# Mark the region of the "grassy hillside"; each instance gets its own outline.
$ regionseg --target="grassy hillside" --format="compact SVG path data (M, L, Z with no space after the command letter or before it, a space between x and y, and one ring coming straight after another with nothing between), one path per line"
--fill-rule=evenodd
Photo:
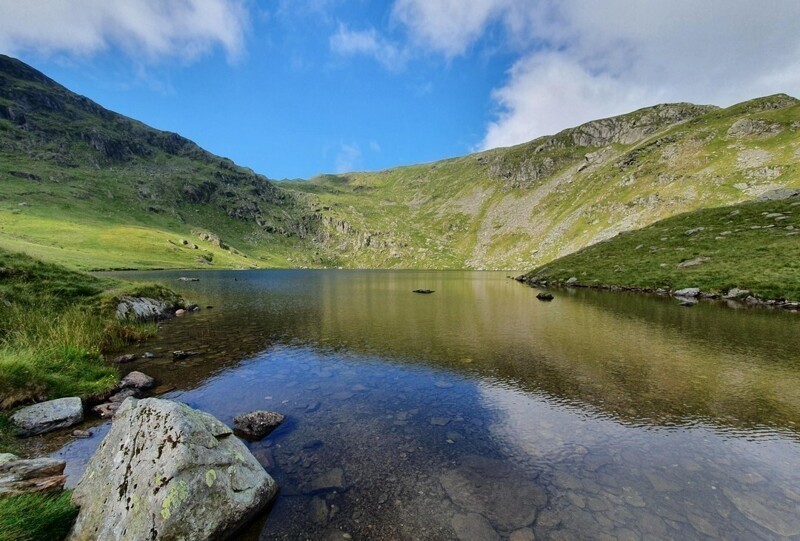
M0 247L83 268L206 268L331 266L402 268L530 268L616 235L685 211L743 202L775 189L800 188L800 103L784 94L757 99L725 109L687 104L659 105L617 117L596 121L521 145L438 162L367 173L323 176L307 181L277 183L204 150L176 134L155 130L78 96L19 61L0 55Z
M796 99L780 95L755 100L725 109L679 104L657 106L618 117L594 122L512 148L499 149L445 161L377 172L321 177L291 186L317 195L324 204L339 209L351 229L359 250L348 250L340 257L352 266L402 267L413 261L415 267L530 268L616 235L682 212L743 202L775 189L800 188L800 105Z
M526 275L528 281L564 282L575 276L582 286L615 286L674 290L689 287L699 287L703 292L723 294L733 288L744 289L765 299L784 299L800 301L800 196L778 201L750 202L729 207L705 209L676 216L635 231L625 233L539 267Z

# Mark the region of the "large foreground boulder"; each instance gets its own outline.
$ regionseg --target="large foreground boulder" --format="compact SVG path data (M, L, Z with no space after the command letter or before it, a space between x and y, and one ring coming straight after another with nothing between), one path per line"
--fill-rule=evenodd
M278 487L241 441L233 435L230 428L212 416L173 401L151 398L139 400L128 397L117 412L111 429L90 461L73 494L73 502L81 508L69 540L185 540L222 539L228 537L269 503Z
M83 406L80 397L69 397L43 402L22 408L13 414L10 419L16 426L16 434L21 437L28 437L75 425L83 421Z

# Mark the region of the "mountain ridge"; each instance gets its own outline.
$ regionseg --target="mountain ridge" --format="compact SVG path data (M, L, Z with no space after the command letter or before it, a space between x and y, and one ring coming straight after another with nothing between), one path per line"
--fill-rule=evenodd
M797 168L800 120L798 101L786 95L768 96L726 108L684 103L657 105L607 119L593 121L519 145L428 163L368 172L318 176L306 181L274 181L207 151L180 135L155 129L111 111L69 90L19 60L0 56L0 247L83 268L244 267L528 268L625 231L693 208L737 203L771 189L800 187Z

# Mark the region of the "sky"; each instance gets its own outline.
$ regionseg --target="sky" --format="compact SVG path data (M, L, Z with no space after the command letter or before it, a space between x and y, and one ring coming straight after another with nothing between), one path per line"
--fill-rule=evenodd
M658 103L685 101L726 106L759 96L781 92L800 97L800 0L783 0L271 0L0 0L0 52L20 58L64 85L106 107L158 128L182 134L209 150L273 178L308 178L316 174L379 169L455 156L490 148L514 145L592 120L624 113Z

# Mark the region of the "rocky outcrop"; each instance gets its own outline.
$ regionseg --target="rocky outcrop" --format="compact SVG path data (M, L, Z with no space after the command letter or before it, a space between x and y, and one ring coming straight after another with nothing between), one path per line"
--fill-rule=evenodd
M116 316L118 320L125 321L156 321L170 316L172 307L162 300L143 297L132 297L126 296L118 299L116 310Z
M72 426L79 423L83 420L83 407L81 399L77 397L69 397L44 402L21 408L9 418L16 427L17 435L21 437L28 437Z
M0 496L34 493L50 493L62 491L67 477L63 474L66 462L50 458L40 458L27 460L18 458L14 455L4 454L0 464Z
M183 540L222 539L230 536L273 498L277 489L275 481L267 474L242 442L232 434L231 429L212 416L176 402L152 398L137 400L132 398L125 401L117 413L111 429L90 461L73 494L73 502L81 508L69 540Z

